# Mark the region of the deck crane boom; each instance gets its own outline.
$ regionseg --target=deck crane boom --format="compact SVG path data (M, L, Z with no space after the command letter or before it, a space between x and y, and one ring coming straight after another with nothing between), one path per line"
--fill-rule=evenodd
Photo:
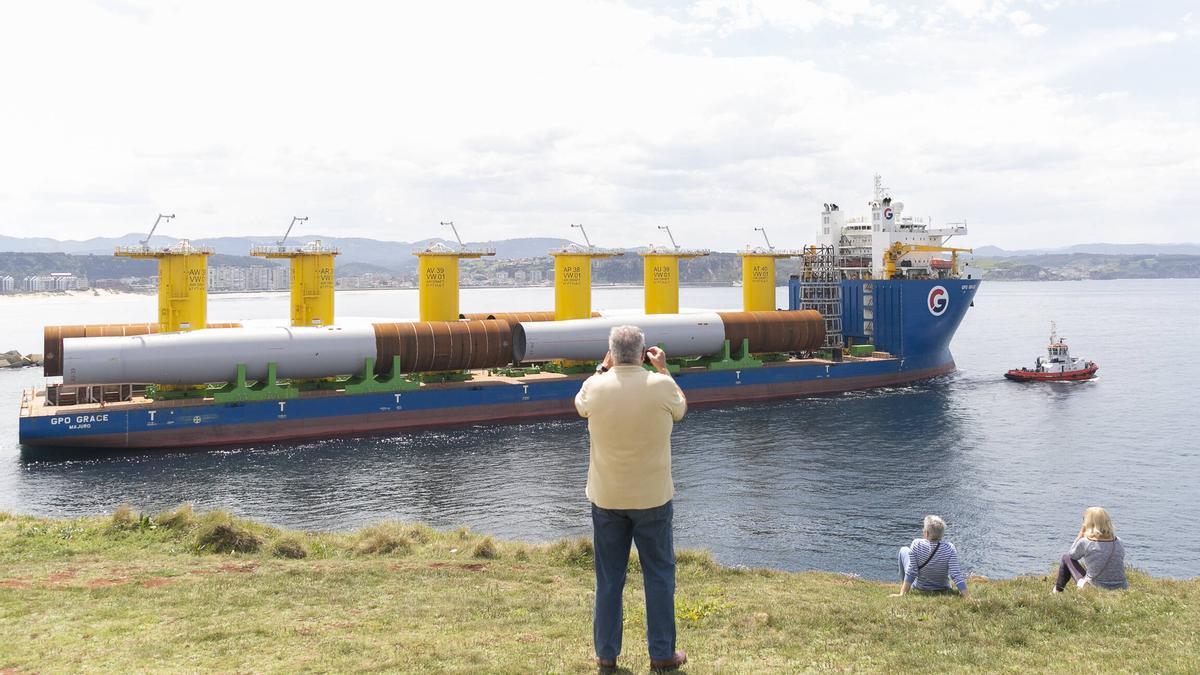
M957 253L973 253L973 249L939 246L911 244L896 242L884 252L885 271L883 279L892 279L895 274L896 265L899 259L912 252L951 252L952 273L957 276L959 272Z

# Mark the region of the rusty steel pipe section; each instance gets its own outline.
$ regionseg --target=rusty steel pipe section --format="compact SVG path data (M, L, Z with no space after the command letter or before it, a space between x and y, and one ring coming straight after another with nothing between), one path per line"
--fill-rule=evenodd
M118 337L153 334L160 332L160 324L154 323L60 325L44 327L44 360L43 364L44 376L61 376L63 372L63 340L69 338ZM209 323L206 328L241 328L241 323Z
M821 314L814 310L789 310L784 311L717 312L725 328L725 337L729 340L731 349L735 351L741 348L743 339L749 339L750 352L755 353L783 353L816 350L823 345L825 337L825 323Z
M399 356L401 373L481 369L505 366L512 362L512 324L504 320L461 320L451 321L385 323L372 324L375 334L376 352L375 371L377 375L390 372L394 356Z

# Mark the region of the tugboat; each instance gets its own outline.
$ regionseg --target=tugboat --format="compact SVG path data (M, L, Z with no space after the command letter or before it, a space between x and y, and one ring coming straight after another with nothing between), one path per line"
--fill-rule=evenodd
M1090 360L1074 358L1069 355L1069 350L1064 339L1057 336L1055 323L1051 321L1051 331L1047 357L1037 357L1034 369L1023 368L1009 370L1004 376L1010 380L1023 382L1038 381L1076 381L1092 379L1098 370L1098 365Z

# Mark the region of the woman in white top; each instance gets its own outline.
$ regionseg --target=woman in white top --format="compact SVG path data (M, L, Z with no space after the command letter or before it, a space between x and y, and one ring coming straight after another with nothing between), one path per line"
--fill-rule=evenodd
M1090 585L1107 589L1121 589L1129 587L1125 572L1123 543L1116 537L1109 514L1102 507L1090 507L1084 513L1084 519L1076 539L1069 551L1061 557L1059 570L1053 593L1062 592L1068 581L1073 578L1078 588Z

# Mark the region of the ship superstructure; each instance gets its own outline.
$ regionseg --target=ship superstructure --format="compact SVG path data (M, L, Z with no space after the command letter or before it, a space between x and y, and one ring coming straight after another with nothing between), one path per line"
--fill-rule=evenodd
M934 261L952 237L967 235L966 223L957 223L935 228L930 218L904 215L905 205L891 196L889 190L883 186L881 175L875 174L873 195L868 204L870 216L846 218L845 211L835 203L825 203L817 236L817 246L831 248L839 271L845 279L884 278L890 251L896 259L899 274L907 278L927 278L939 276L943 271ZM897 256L897 245L907 248Z

